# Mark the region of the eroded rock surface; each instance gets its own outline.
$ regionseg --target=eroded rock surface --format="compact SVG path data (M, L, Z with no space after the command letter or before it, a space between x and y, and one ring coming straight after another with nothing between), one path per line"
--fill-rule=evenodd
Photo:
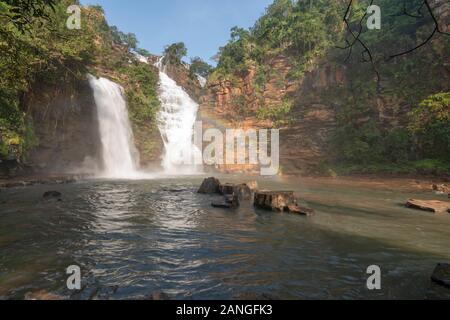
M433 200L421 200L411 199L406 203L406 207L410 208L439 214L448 212L450 209L450 202L439 201Z

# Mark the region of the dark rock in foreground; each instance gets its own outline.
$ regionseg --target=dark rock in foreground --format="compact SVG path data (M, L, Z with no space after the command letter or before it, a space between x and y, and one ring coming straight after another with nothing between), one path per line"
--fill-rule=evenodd
M431 279L436 283L443 286L450 288L450 264L438 264L434 271L432 276Z
M217 194L221 193L220 187L221 185L219 180L213 177L211 177L204 180L199 190L198 191L199 194Z
M292 205L297 205L297 200L295 197L294 192L288 191L279 192L265 191L260 191L255 193L254 206L261 209L268 210L283 212L287 208Z
M156 301L167 301L171 300L169 296L166 293L162 292L153 292L153 293L145 297L145 300Z
M63 300L65 299L61 297L48 292L44 290L40 290L40 291L26 293L24 299L30 301L56 301Z
M411 199L406 203L406 207L408 208L420 210L435 213L447 213L450 208L450 203L448 202L439 201L431 200L419 200Z
M233 296L233 300L237 300L258 301L274 301L278 300L277 298L269 294L265 293L244 292L243 292L242 293L238 293Z
M46 191L43 196L44 200L50 200L52 199L61 200L62 194L60 192L56 191Z

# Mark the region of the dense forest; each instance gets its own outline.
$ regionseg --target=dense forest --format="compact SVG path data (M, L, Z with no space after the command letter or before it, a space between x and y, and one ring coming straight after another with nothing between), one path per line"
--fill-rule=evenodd
M450 79L449 75L450 35L434 31L436 15L430 15L422 0L404 1L354 1L346 14L349 1L305 1L275 0L262 17L248 30L236 27L231 30L231 39L220 51L217 57L218 65L210 77L210 82L227 81L234 83L248 75L250 69L256 74L252 80L256 98L260 99L259 108L250 111L244 100L237 97L234 111L246 116L254 114L260 119L269 119L280 125L289 125L299 120L302 106L308 98L307 90L286 95L283 103L266 107L262 93L268 82L278 71L267 62L277 56L289 61L290 73L279 81L288 83L302 81L306 74L326 63L345 72L345 85L330 86L319 91L311 91L311 99L333 107L336 114L336 130L328 140L327 157L318 167L326 171L331 168L344 172L448 172L450 155ZM371 2L382 9L382 30L369 30L366 23L369 16L366 11ZM392 110L388 120L380 118L379 110L380 100ZM346 16L347 26L343 21Z

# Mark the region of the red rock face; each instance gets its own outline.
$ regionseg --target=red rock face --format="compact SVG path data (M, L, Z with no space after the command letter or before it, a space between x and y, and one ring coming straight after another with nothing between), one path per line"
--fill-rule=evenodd
M281 106L287 97L292 98L297 104L301 104L301 114L292 115L295 120L291 125L280 128L280 149L281 173L290 174L296 174L308 171L324 159L326 140L335 127L335 117L333 108L308 101L302 101L301 92L312 90L320 90L333 86L343 85L346 81L345 70L332 66L325 66L306 72L302 78L298 79L292 78L289 74L292 68L290 61L286 56L281 55L271 59L267 64L269 70L275 70L267 78L262 88L255 88L257 73L255 68L251 68L243 75L239 76L233 81L220 81L210 84L208 93L202 97L200 109L200 117L203 121L205 129L212 127L238 128L246 130L251 128L256 129L276 128L276 124L269 120L262 121L257 118L257 110L264 107L274 107ZM252 165L225 165L215 168L220 171L230 173L236 172L253 173L259 173L259 167ZM240 101L235 97L240 97ZM243 105L238 105L239 101ZM241 114L241 118L236 116Z
M442 32L446 32L450 31L450 5L448 1L449 0L431 0L430 2L430 6L431 6L436 17L438 19L440 31Z

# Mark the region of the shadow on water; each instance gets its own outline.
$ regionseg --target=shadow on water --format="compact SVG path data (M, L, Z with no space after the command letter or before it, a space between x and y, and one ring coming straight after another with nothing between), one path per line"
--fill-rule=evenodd
M142 298L155 291L163 291L177 299L230 299L244 293L266 294L283 299L396 299L450 298L450 290L431 284L430 276L436 264L450 259L448 244L449 219L416 214L394 205L407 195L387 191L307 186L297 182L260 181L264 188L292 189L303 195L303 200L317 211L316 216L309 219L297 216L255 210L250 203L243 203L239 209L230 211L211 208L212 197L195 193L201 177L150 181L91 181L57 187L63 194L63 202L42 201L42 195L49 187L37 186L29 188L5 190L0 195L1 210L0 217L0 296L6 298L21 298L29 291L44 289L66 297L89 299L100 288L112 288L103 298L123 299ZM76 295L67 290L65 269L74 263L82 268L84 291ZM366 289L366 268L371 265L380 265L383 274L381 291L371 292Z

